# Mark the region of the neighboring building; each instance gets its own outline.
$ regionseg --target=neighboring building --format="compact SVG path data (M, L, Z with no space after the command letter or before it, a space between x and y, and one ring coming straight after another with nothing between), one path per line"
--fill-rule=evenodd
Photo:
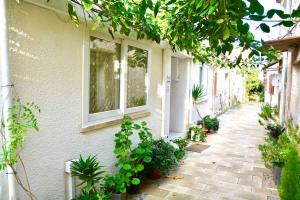
M280 120L283 124L283 122L288 119L292 119L294 123L300 123L300 87L299 89L300 81L300 60L299 53L300 35L300 31L299 24L297 24L288 30L285 28L281 28L280 39L267 41L265 43L266 46L272 46L276 49L280 50L284 52L282 58L282 71L280 81L281 79L280 102ZM289 13L299 8L300 2L299 0L281 0L280 2L284 10Z
M263 68L264 82L265 95L265 99L264 102L270 104L279 108L280 102L281 80L281 74L282 66L282 62L278 62L280 63L271 63Z
M53 199L61 200L67 198L65 163L70 160L78 158L81 153L83 156L96 155L101 164L110 170L114 170L115 157L113 153L114 145L114 135L119 129L122 119L125 114L138 121L146 120L153 133L155 138L166 137L174 137L184 135L190 124L198 119L194 114L191 98L191 89L194 84L203 84L207 91L207 97L198 105L203 115L214 115L233 105L236 100L243 101L245 96L244 85L244 78L234 70L218 69L214 67L193 63L192 57L182 52L173 53L166 43L157 44L146 40L137 40L132 37L126 37L117 34L114 41L108 33L91 31L84 25L76 27L67 14L66 1L56 1L32 0L16 4L14 0L9 2L8 20L9 24L9 55L12 80L14 85L15 95L25 102L33 101L39 105L42 111L38 117L41 131L37 133L29 134L26 140L22 155L33 192L42 200ZM7 199L5 173L2 173L0 191L0 199ZM22 189L17 189L17 195L21 200L26 199ZM137 136L132 139L137 143Z

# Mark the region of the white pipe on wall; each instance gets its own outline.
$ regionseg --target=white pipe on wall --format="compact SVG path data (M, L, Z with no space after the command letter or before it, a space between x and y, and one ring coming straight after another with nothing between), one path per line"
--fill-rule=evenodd
M3 108L3 121L6 123L9 116L9 108L10 108L12 104L11 89L13 85L12 84L10 78L9 56L8 51L8 24L7 20L8 0L0 0L0 57L1 79L1 88ZM11 167L7 166L8 199L11 200L15 200L16 198L15 178L12 170ZM10 132L7 127L6 125L5 128L5 137L9 139ZM8 146L10 141L6 141Z

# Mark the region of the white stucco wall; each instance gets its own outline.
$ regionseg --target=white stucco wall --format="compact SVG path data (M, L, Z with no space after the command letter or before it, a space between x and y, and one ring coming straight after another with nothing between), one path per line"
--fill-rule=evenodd
M114 133L119 130L119 126L112 127L86 133L79 133L82 125L82 105L83 81L82 77L83 69L83 48L84 26L82 25L78 28L71 22L68 17L24 2L18 5L14 1L10 1L9 15L10 33L10 56L13 80L15 87L15 95L21 98L23 102L34 101L39 105L42 111L38 116L41 132L29 134L26 140L22 155L34 194L40 199L45 200L49 199L61 200L65 198L65 180L64 169L66 161L76 158L81 154L85 156L96 154L101 164L111 170L115 160L113 152L114 146ZM159 93L162 77L162 48L152 45L152 64L149 68L150 73L149 106L152 116L141 119L147 121L155 136L160 138L161 128L161 98ZM26 199L20 193L20 199ZM140 41L146 45L151 43Z
M192 70L191 77L192 75L192 81L191 87L192 89L193 85L201 84L199 83L200 75L200 66L201 66L206 70L202 70L208 73L205 73L206 77L204 77L204 81L205 83L203 85L206 95L203 99L202 101L197 104L197 107L202 117L213 114L212 105L213 107L213 75L214 71L213 67L205 65L203 66L202 64L198 63L194 63ZM192 122L196 122L199 120L199 116L195 108L191 108L192 112L191 120Z

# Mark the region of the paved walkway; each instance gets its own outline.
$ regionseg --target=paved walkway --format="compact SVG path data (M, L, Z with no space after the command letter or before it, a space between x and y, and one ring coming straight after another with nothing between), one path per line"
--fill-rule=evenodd
M177 170L172 173L173 178L163 178L157 181L150 182L144 185L142 190L143 194L133 197L129 199L136 199L159 200L165 199L172 200L235 200L268 200L275 199L278 194L272 178L271 171L265 168L261 159L258 145L263 142L264 134L264 130L257 124L257 115L259 108L257 105L243 105L241 108L233 109L220 116L220 129L217 134L210 135L206 144L211 146L201 153L189 152L186 158Z

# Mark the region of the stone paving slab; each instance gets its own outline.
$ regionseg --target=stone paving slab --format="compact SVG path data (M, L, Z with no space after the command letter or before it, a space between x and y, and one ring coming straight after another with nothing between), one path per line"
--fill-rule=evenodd
M272 178L272 174L270 170L265 168L258 149L258 145L264 141L264 129L257 124L258 117L257 114L259 110L258 105L253 105L247 104L238 109L231 110L219 117L220 121L220 129L217 133L208 136L206 145L210 145L210 147L201 153L193 152L188 152L186 158L181 164L172 174L182 178L176 179L163 178L157 181L150 181L142 186L142 194L132 196L127 199L134 200L215 200L279 200L277 190Z

